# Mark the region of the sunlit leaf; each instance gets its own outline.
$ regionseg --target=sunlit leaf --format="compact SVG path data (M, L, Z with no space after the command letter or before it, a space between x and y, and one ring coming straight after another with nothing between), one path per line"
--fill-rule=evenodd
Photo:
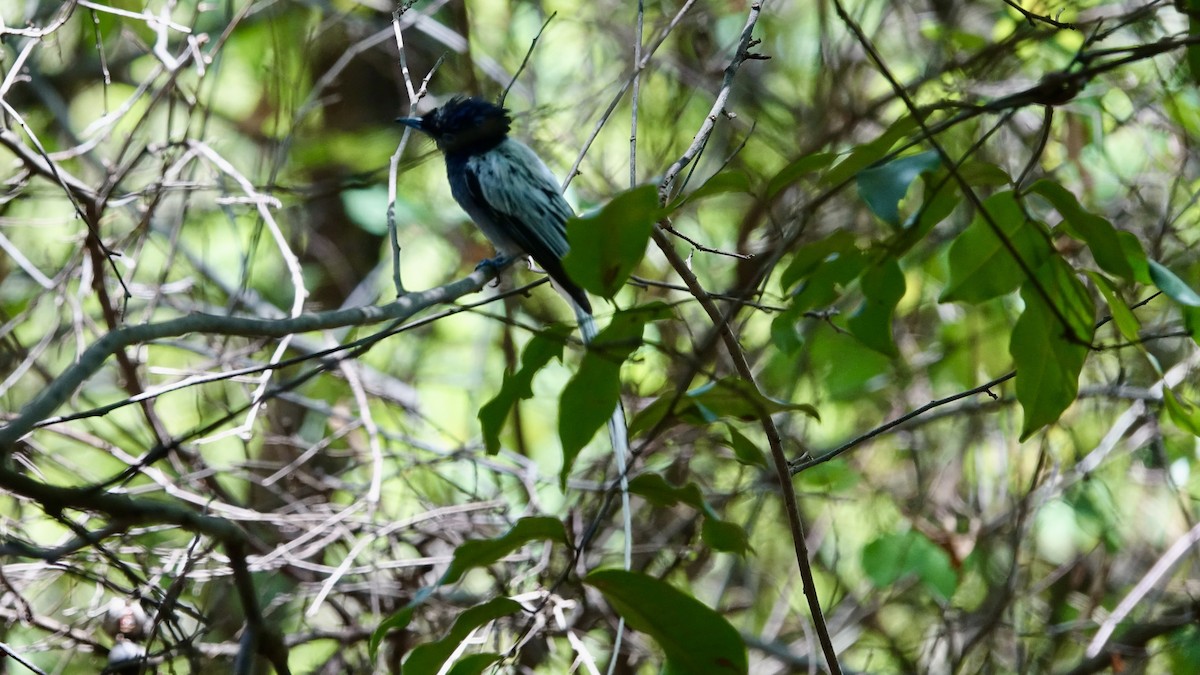
M808 404L783 402L762 395L750 384L736 377L727 377L690 390L677 400L674 394L664 395L641 411L630 424L630 434L651 428L669 414L694 425L704 425L723 418L731 418L745 421L758 419L761 415L789 411L801 412L813 418L820 418L816 408Z
M1115 286L1109 279L1096 272L1089 272L1088 275L1104 297L1114 322L1123 337L1130 342L1135 342L1139 340L1139 322L1129 307L1117 293Z
M1168 388L1163 388L1163 394L1164 406L1171 420L1182 430L1200 438L1200 408L1180 399Z
M755 444L732 425L726 425L730 435L729 446L733 451L738 462L748 465L757 466L763 469L770 469L764 452Z
M691 483L681 486L672 485L660 474L648 472L640 474L629 482L629 493L639 495L657 507L667 507L682 504L689 506L704 514L701 532L704 541L715 550L744 554L749 546L748 538L744 529L735 523L723 520L720 516L704 498L698 485Z
M713 195L732 193L749 193L751 188L749 176L742 170L725 170L713 176L697 189L678 199L667 209L673 211L688 203L700 200Z

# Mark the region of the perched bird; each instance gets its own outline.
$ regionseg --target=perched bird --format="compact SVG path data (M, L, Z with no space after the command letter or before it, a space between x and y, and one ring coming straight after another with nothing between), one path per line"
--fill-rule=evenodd
M448 179L453 197L496 248L498 256L480 265L504 265L513 257L527 255L550 276L551 280L573 304L586 340L594 336L590 302L585 292L567 276L561 261L568 250L565 223L575 213L561 194L554 176L536 153L523 143L508 136L511 119L506 109L478 98L454 97L442 106L419 117L401 117L398 122L429 135L444 155Z
M515 256L529 255L550 277L552 282L573 305L584 343L591 343L597 334L587 293L568 277L561 262L568 250L565 223L574 213L561 194L556 179L541 159L527 145L508 137L511 121L506 109L477 98L454 97L440 107L420 117L398 118L398 122L430 135L444 155L452 195L497 249L498 258L480 264L502 265ZM631 570L632 530L627 473L628 433L623 409L619 399L607 423L619 475L624 519L624 569ZM613 653L619 652L620 632Z

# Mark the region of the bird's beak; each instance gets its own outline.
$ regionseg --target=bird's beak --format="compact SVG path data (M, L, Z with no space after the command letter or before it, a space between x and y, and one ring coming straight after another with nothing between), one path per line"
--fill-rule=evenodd
M419 131L423 131L422 120L420 117L399 117L394 120L399 123Z

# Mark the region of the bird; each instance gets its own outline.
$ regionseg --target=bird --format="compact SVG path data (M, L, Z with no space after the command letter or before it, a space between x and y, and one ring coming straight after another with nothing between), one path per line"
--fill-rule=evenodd
M574 309L584 344L590 344L598 336L591 305L584 289L570 279L561 262L569 249L565 224L575 213L563 197L552 172L532 149L508 135L512 121L507 109L479 98L457 96L421 116L397 118L397 122L431 136L443 155L452 196L496 248L498 256L479 265L504 266L514 257L527 255L543 269ZM624 523L624 569L631 570L632 532L627 465L629 450L628 430L622 404L618 399L607 425L617 467ZM620 630L613 653L619 652Z
M522 142L509 136L512 120L508 110L481 98L454 96L441 106L418 117L399 117L396 121L431 137L444 157L448 181L455 200L495 247L498 256L481 262L479 266L503 267L515 257L530 256L573 306L586 342L596 335L592 307L586 292L567 275L561 260L569 250L565 222L576 214L563 196L551 171L537 154Z

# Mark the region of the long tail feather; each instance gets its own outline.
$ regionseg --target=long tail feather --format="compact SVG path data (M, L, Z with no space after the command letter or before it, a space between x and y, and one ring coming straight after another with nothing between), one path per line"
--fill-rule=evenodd
M628 437L628 428L622 403L619 398L607 423L608 432L617 470L621 497L624 536L623 569L629 571L632 567L632 521L627 470L630 451ZM580 329L581 338L585 345L590 345L598 334L593 314L577 302L571 301ZM609 671L610 675L617 664L624 630L624 617L619 622L613 648Z

